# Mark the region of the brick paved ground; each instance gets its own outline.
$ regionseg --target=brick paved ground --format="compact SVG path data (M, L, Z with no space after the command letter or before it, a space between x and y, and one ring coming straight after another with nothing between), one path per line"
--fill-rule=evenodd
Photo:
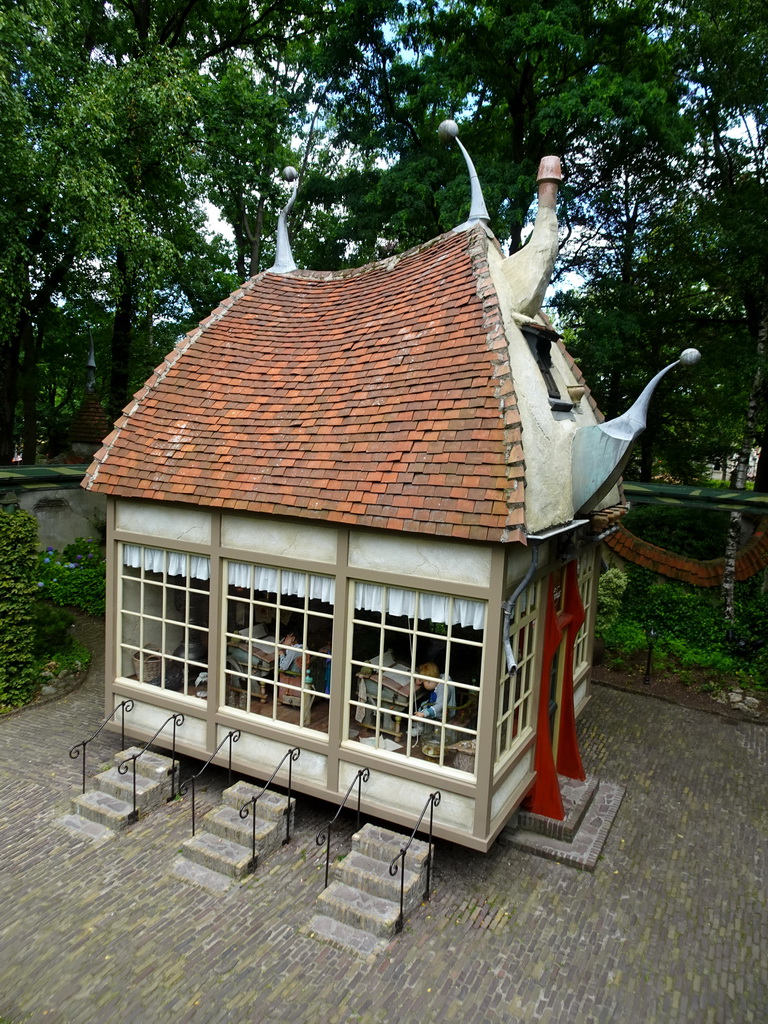
M766 1024L768 1018L768 913L765 870L768 845L768 728L738 724L627 693L598 688L580 726L586 770L628 789L598 869L593 876L499 845L486 857L440 844L434 897L374 962L361 961L304 934L323 877L313 835L328 812L327 804L299 802L296 838L252 880L219 896L185 885L167 872L189 826L189 802L167 805L116 840L97 845L56 826L79 782L79 762L68 760L66 749L101 721L101 666L96 664L85 687L68 697L0 721L0 1016L42 1024L190 1024L307 1022L515 1024L535 1020L544 1024L620 1022L624 1024ZM93 768L118 749L119 737L109 735L94 750ZM210 804L226 777L218 771L203 801ZM339 835L341 844L353 830L349 818Z

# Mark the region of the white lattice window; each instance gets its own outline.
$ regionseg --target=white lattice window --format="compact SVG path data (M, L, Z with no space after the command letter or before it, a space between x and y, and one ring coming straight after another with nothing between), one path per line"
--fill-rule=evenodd
M227 705L291 725L327 732L328 720L335 581L330 577L241 562L226 562L225 567L227 586L224 667L224 700Z
M503 663L504 670L500 680L496 730L496 763L507 759L529 734L531 726L532 698L535 682L537 639L537 631L539 620L539 584L532 584L518 597L510 625L510 640L517 668L510 673L507 669L506 656Z
M121 544L119 609L119 672L122 676L149 685L203 699L207 696L209 617L209 562L207 558L165 549Z
M369 747L474 773L479 687L483 662L486 603L442 594L376 585L360 582L352 585L351 681L349 739Z
M579 557L577 564L577 579L580 596L585 612L585 620L578 632L574 643L573 664L574 679L578 678L588 664L589 623L591 618L592 606L596 597L596 554L594 548L590 548Z

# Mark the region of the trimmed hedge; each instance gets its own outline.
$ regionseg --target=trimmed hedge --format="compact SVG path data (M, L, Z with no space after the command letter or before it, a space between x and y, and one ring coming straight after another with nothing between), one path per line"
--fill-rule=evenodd
M37 539L37 524L35 518L22 510L11 512L0 512L0 636L0 706L15 707L22 705L31 699L37 682L34 670L34 634L32 622L32 611L38 592L35 576Z

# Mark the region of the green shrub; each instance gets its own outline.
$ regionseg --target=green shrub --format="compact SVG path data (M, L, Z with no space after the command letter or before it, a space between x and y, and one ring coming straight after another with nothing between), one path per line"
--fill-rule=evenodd
M32 516L22 510L9 513L0 512L0 621L2 628L0 635L0 707L15 707L26 703L32 695L36 683L34 673L32 611L37 592L34 575L37 540L37 524Z
M710 509L699 509L652 505L644 505L632 510L625 516L623 523L627 530L646 542L687 557L699 560L708 560L723 557L725 550L729 519L729 512Z
M617 568L609 568L600 575L598 584L596 620L596 634L602 637L619 615L623 596L629 581L627 575Z
M33 646L33 655L46 655L53 651L62 651L68 648L72 639L71 630L75 620L73 615L64 608L57 607L46 601L36 600L32 608L31 621L34 639Z
M629 619L619 618L601 635L606 647L620 651L626 655L631 655L648 647L648 642L645 629L638 623Z
M90 615L100 615L104 613L106 588L105 561L95 540L78 538L60 554L50 547L38 555L38 586L42 596L54 604L61 606L73 606Z
M637 566L629 566L626 573L627 583L618 613L600 635L609 650L626 657L648 648L647 631L652 626L658 635L655 644L657 652L670 654L683 669L701 668L720 673L743 674L748 685L768 689L768 646L765 625L768 620L768 595L762 592L760 575L735 585L736 621L730 629L725 622L720 588L698 588L676 581L661 579L650 571Z

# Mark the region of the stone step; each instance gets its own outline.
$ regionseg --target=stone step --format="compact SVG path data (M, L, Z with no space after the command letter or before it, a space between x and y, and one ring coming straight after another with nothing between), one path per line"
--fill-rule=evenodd
M108 841L115 838L116 834L114 829L86 818L79 814L69 813L58 819L57 824L64 828L72 834L100 842Z
M170 780L173 758L148 750L136 758L136 773L158 781ZM143 748L137 746L131 746L115 755L114 762L116 767L123 761L135 754L139 754ZM132 774L133 767L129 764L128 775Z
M136 806L140 813L145 813L164 803L170 795L170 784L169 780L158 781L137 772L135 780L136 786ZM98 790L124 800L133 808L133 774L131 767L125 775L121 775L117 768L112 768L94 777L94 784Z
M272 791L265 791L256 804L258 816L265 820L279 821L284 819L288 806L288 801L287 797ZM260 793L263 787L258 785L254 785L241 780L229 788L224 790L222 795L223 803L234 808L239 808L245 803ZM292 826L295 810L295 798L291 798L291 804Z
M184 842L181 848L182 855L193 862L232 878L239 879L255 870L256 865L253 861L250 848L208 832L202 832Z
M366 893L392 901L399 905L400 895L400 865L398 861L398 873L393 877L389 871L389 862L369 857L354 849L342 862L336 864L336 876L338 880L351 887L357 888ZM425 893L426 883L426 871L413 871L408 868L409 857L407 857L403 888L404 914L410 913L420 903Z
M340 881L333 881L318 897L320 913L342 923L367 932L381 938L388 938L395 935L399 916L399 903L363 892Z
M240 818L238 810L234 807L227 805L221 805L206 814L203 819L204 828L223 839L240 844L251 850L253 838L253 823L250 815L244 819ZM257 856L262 857L280 848L285 834L283 822L265 821L257 816L255 820L255 836Z
M326 941L337 947L362 957L371 957L378 953L386 947L388 940L380 938L367 931L359 929L323 914L316 914L311 919L305 932L312 937Z
M390 863L408 841L408 836L368 823L352 837L353 848L368 857ZM429 854L429 844L415 838L409 847L406 859L407 869L418 872L425 870Z
M121 830L137 819L138 814L133 811L132 803L127 802L107 792L96 790L78 796L72 799L71 808L73 813L96 823L115 830Z
M170 871L175 877L203 888L212 893L223 893L229 890L234 884L233 878L194 862L183 856L178 856L173 862Z

